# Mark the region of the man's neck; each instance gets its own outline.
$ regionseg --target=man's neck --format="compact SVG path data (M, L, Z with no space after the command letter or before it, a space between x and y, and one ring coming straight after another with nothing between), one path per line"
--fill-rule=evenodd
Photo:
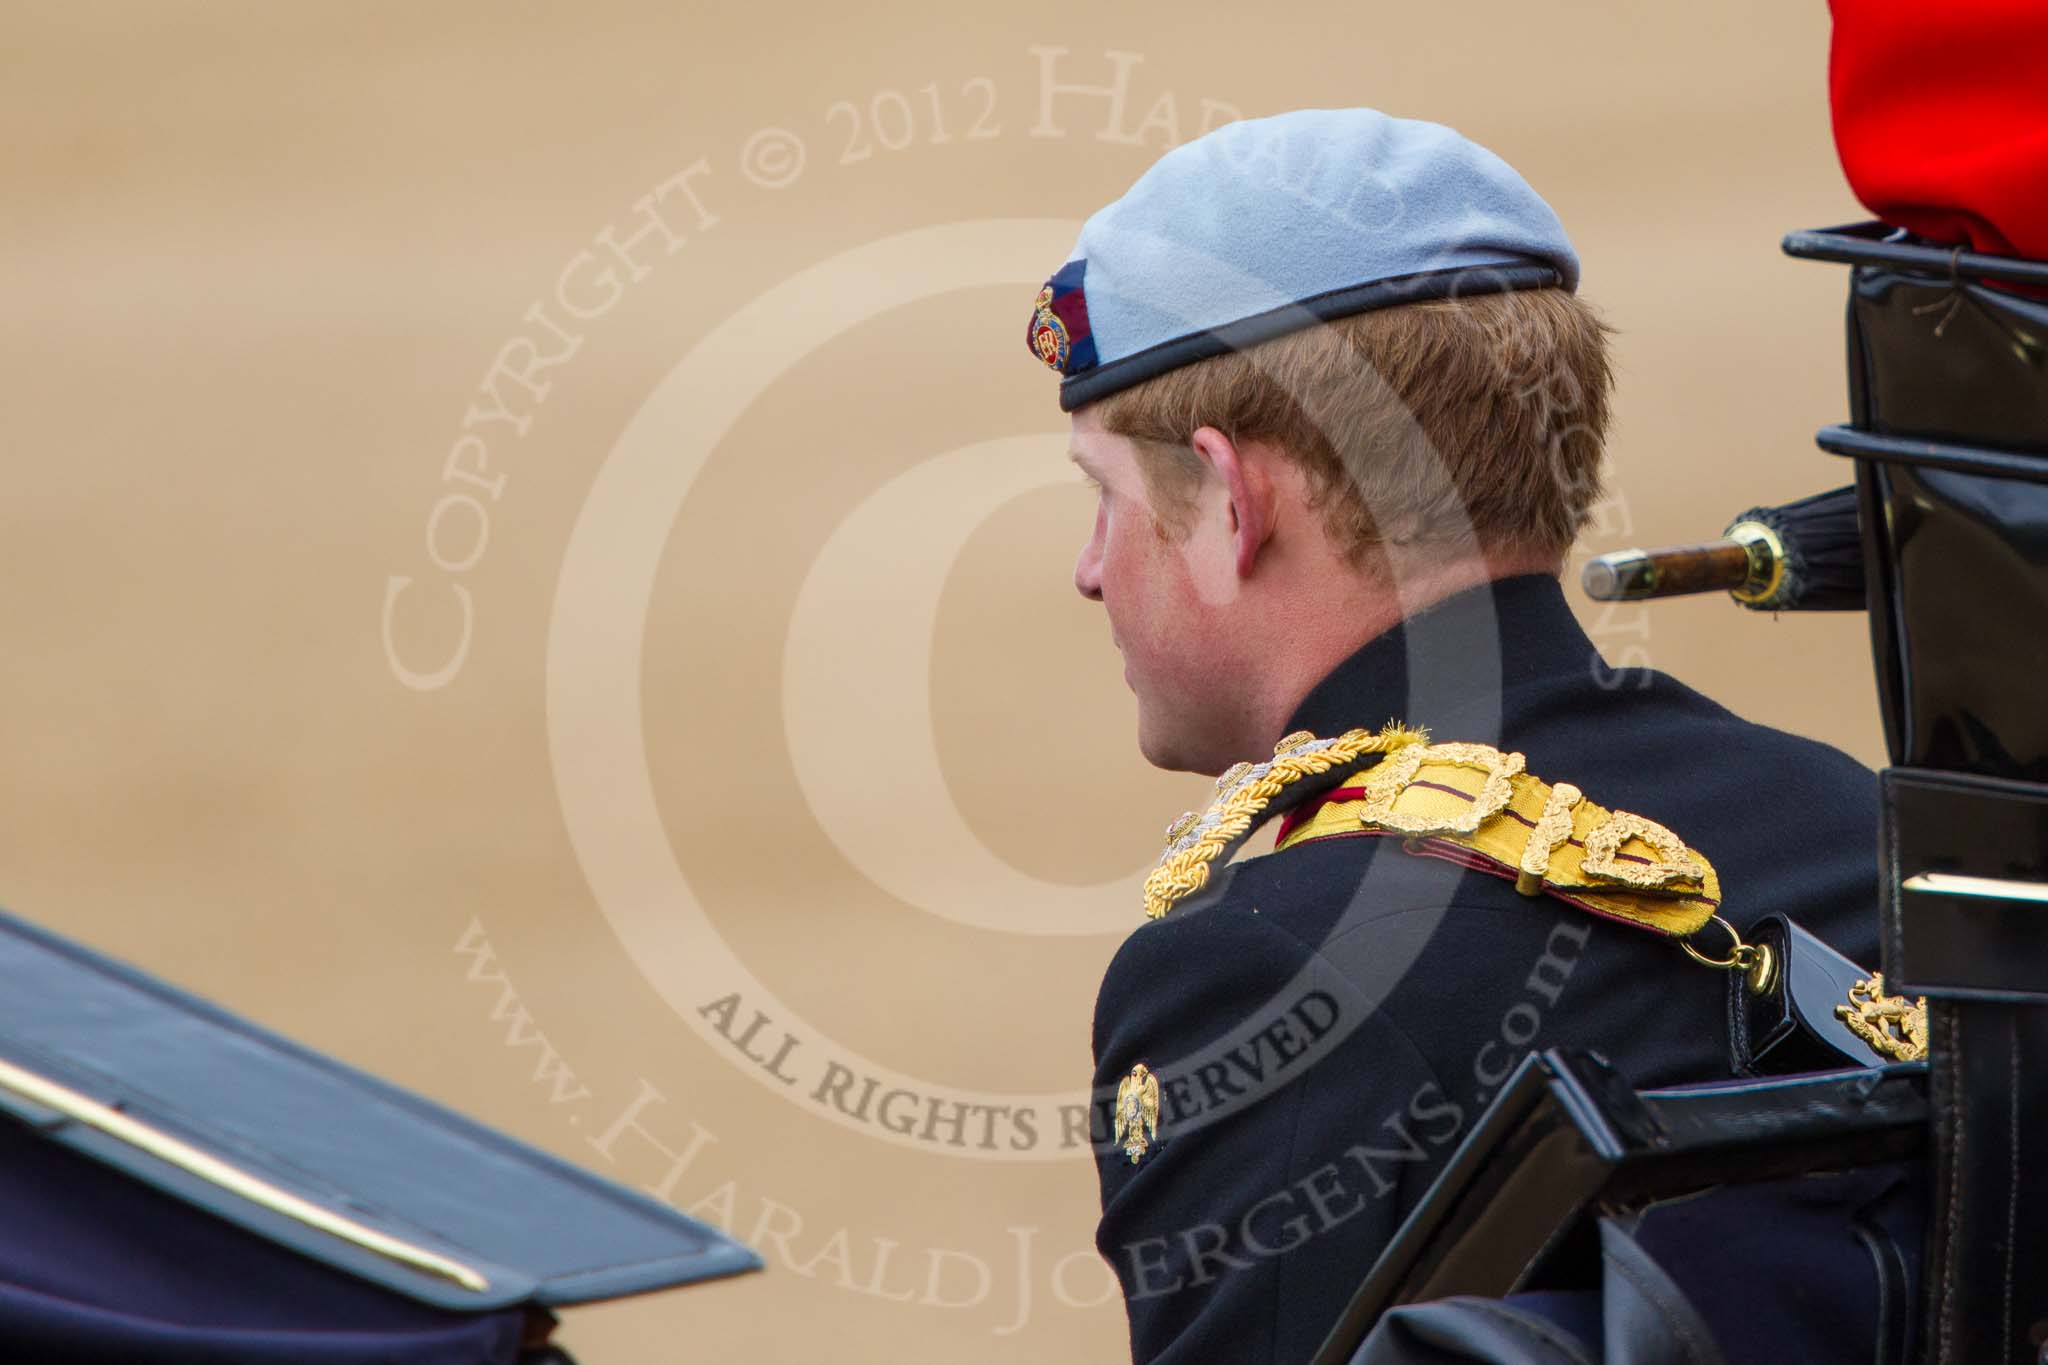
M1255 713L1262 731L1250 754L1269 753L1308 694L1346 659L1408 618L1414 617L1450 597L1499 579L1534 573L1555 575L1562 570L1555 552L1513 552L1445 559L1431 555L1427 546L1391 546L1382 561L1370 567L1320 575L1279 596L1263 616L1268 627L1257 670Z

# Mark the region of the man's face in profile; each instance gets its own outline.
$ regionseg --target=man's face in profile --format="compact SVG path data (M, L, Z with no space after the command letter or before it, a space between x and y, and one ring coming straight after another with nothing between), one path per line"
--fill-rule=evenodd
M1213 489L1204 490L1184 536L1165 526L1154 513L1132 441L1103 430L1090 409L1073 414L1070 454L1099 495L1094 528L1075 565L1074 584L1083 597L1102 603L1139 709L1139 747L1147 761L1164 768L1215 774L1245 755L1221 752L1218 737L1236 732L1225 720L1233 692L1223 644L1226 609L1234 591L1228 536L1217 534Z

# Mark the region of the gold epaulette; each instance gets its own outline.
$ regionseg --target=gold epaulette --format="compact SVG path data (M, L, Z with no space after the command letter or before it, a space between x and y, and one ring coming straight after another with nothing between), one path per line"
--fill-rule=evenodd
M1392 725L1377 734L1355 730L1333 742L1296 734L1283 741L1272 763L1225 774L1210 810L1175 823L1165 858L1146 883L1146 913L1155 917L1207 881L1208 866L1292 778L1274 782L1275 774L1306 772L1301 759L1339 747L1353 750L1343 762L1383 754L1286 833L1280 849L1335 835L1394 835L1413 853L1442 857L1513 880L1523 894L1552 896L1592 912L1678 939L1694 934L1714 917L1721 896L1712 864L1667 828L1644 817L1599 806L1569 783L1548 784L1526 772L1524 755L1470 743L1431 743L1419 732Z
M1172 905L1206 886L1210 865L1239 847L1277 794L1305 778L1355 766L1359 759L1425 743L1427 735L1392 722L1377 732L1358 728L1332 739L1321 739L1307 732L1294 732L1280 741L1271 760L1256 764L1240 761L1217 779L1217 795L1203 812L1186 812L1168 827L1166 853L1144 884L1144 906L1147 917L1160 918Z

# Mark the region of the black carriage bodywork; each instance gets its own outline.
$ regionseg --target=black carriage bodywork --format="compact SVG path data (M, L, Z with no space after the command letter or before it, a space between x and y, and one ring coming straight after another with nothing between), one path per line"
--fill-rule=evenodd
M1926 1060L1636 1094L1595 1056L1553 1051L1524 1063L1369 1275L1315 1364L1407 1359L1576 1359L1574 1340L1605 1341L1607 1360L1846 1359L1844 1334L1859 1333L1856 1359L2037 1363L2048 1340L2048 948L2048 264L1937 246L1871 223L1788 235L1788 255L1851 265L1847 326L1850 421L1819 432L1820 448L1853 461L1876 680L1891 766L1881 772L1880 898L1884 991L1925 1001ZM1837 1223L1854 1278L1802 1283L1798 1253L1763 1279L1725 1258L1689 1254L1703 1240L1743 1246L1740 1228L1817 1196ZM1826 1358L1795 1338L1799 1323L1839 1326ZM1767 1212L1751 1197L1783 1181L1780 1200ZM1784 1248L1748 1243L1762 1263Z
M1848 328L1851 425L1822 430L1821 448L1855 459L1875 663L1891 766L1881 774L1883 970L1892 990L1927 998L1934 1199L1928 1239L1926 1357L1937 1362L2036 1360L2048 1323L2048 1133L2040 1124L2048 1094L2048 617L2048 264L1931 246L1877 225L1791 235L1788 253L1852 265Z

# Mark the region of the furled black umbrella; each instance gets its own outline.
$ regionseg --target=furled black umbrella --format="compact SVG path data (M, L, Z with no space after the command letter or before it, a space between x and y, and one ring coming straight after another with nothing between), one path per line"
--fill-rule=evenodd
M1628 601L1726 590L1743 606L1760 611L1862 609L1865 605L1863 559L1854 486L1846 486L1780 506L1753 508L1737 517L1718 540L1692 545L1618 551L1589 560L1582 573L1582 587L1596 601Z

